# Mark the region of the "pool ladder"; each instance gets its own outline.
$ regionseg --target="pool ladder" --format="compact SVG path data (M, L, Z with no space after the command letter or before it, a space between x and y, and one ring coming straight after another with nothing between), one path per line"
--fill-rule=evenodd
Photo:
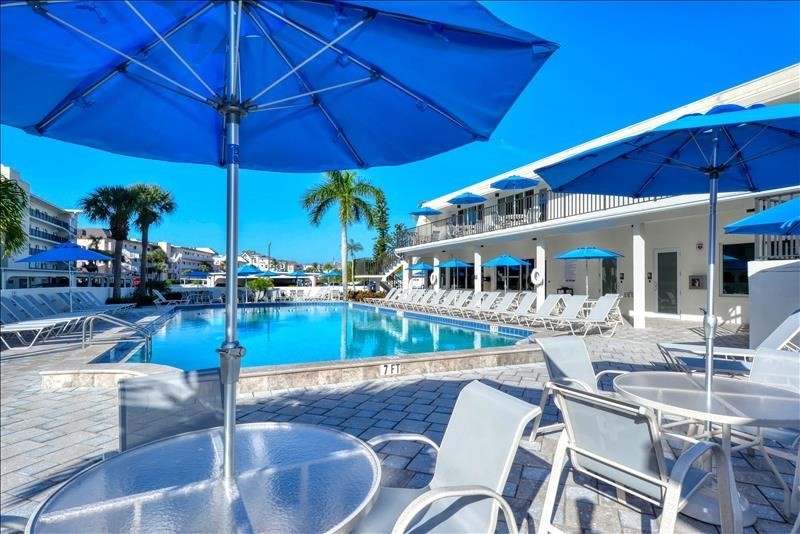
M121 319L117 317L101 313L89 317L83 322L82 329L82 348L86 348L91 343L94 338L94 325L95 321L100 320L111 324L128 328L134 331L134 334L120 339L114 338L104 338L104 341L133 339L135 337L140 337L144 340L145 348L147 355L151 354L152 344L152 335L151 330L138 324ZM87 334L87 325L88 327L88 337Z

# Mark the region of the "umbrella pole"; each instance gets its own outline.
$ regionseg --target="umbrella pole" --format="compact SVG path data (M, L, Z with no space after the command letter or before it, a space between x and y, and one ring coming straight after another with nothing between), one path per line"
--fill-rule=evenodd
M220 371L224 389L224 442L223 475L226 481L231 481L235 473L234 453L236 404L236 390L241 362L246 350L237 341L237 305L238 209L239 147L239 125L242 110L238 106L238 92L236 76L239 70L238 59L238 36L237 32L238 6L236 2L227 2L228 42L226 68L226 95L229 105L224 113L225 127L225 159L227 175L226 251L227 259L226 270L225 341L217 350L220 356Z
M709 222L708 247L707 296L706 311L704 317L704 331L706 350L706 372L705 376L706 402L710 410L713 382L713 374L714 338L716 333L717 321L714 308L715 293L716 233L718 185L719 172L717 166L719 135L718 129L714 129L712 144L713 148L712 157L712 168L716 169L709 174Z
M589 295L589 280L588 263L588 259L585 259L585 291L588 299Z
M73 312L73 297L72 290L73 292L72 284L73 286L72 273L72 261L68 262L68 286L70 306L70 312Z

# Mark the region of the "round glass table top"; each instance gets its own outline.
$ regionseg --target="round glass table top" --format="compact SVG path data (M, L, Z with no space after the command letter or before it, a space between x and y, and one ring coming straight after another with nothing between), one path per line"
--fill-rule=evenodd
M614 388L623 396L645 406L678 415L725 424L767 426L796 426L800 421L800 395L790 390L744 380L715 376L713 382L711 405L707 406L704 381L706 376L701 373L647 371L627 373L614 378Z
M374 451L361 441L343 432L311 425L288 423L237 424L235 458L236 475L230 485L222 479L223 437L221 428L188 433L136 447L92 467L73 478L51 496L36 513L28 527L30 532L288 532L309 533L347 531L370 509L378 494L380 478L380 463Z

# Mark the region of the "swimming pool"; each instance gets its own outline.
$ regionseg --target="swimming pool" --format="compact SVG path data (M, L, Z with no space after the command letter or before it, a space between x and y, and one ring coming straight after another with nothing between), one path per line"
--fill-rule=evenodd
M432 352L510 346L517 341L516 337L378 312L371 309L338 305L297 305L239 309L239 341L248 349L241 365L249 367L356 359L390 355L403 355ZM181 310L152 337L152 352L149 358L141 349L126 360L130 363L145 362L167 365L187 370L217 367L220 359L214 349L221 345L224 335L224 309L210 308L197 310Z

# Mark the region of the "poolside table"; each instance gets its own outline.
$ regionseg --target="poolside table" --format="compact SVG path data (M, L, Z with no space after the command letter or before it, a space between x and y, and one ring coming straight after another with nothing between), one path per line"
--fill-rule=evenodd
M731 426L790 427L800 426L800 395L789 390L733 378L714 377L711 407L707 407L703 373L646 371L629 373L617 376L614 380L614 388L622 396L638 404L678 416L721 425L723 453L729 462L731 453ZM708 523L719 524L716 496L705 494L685 507L682 513ZM744 496L740 495L743 512L743 525L747 527L755 523L756 518Z
M188 433L133 448L96 465L77 475L47 499L32 518L27 530L34 532L271 532L291 533L347 532L369 511L378 496L381 464L372 449L360 440L342 432L312 425L285 423L257 423L236 425L236 477L229 488L222 478L222 429L218 428Z

